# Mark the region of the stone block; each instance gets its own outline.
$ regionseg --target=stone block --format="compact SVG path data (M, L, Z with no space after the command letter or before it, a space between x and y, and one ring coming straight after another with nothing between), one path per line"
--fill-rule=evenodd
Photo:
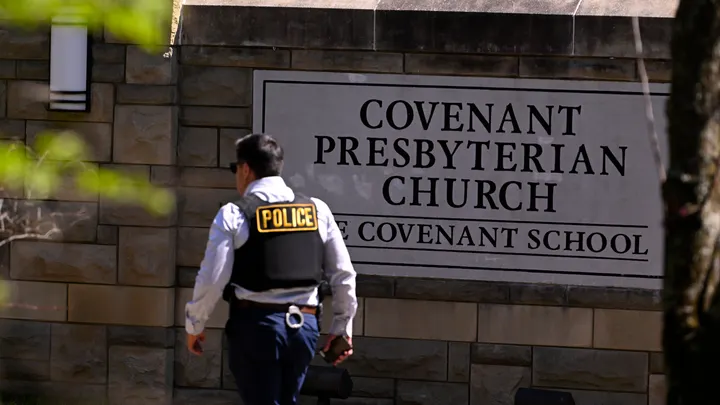
M174 391L173 405L195 405L199 404L208 405L237 405L239 398L237 392L233 391L223 390L197 389L179 388Z
M52 324L51 364L51 377L53 381L81 383L106 383L108 367L107 360L108 351L107 340L107 331L105 326L61 324Z
M218 130L215 128L182 127L179 132L178 145L178 164L182 166L193 166L214 167L218 166Z
M514 56L472 55L454 54L432 54L418 53L418 54L405 54L405 72L413 74L430 74L474 76L494 76L513 77L518 75L518 57Z
M178 229L178 236L176 254L176 261L178 266L189 266L194 268L199 267L204 255L209 233L208 228L186 228L182 227Z
M17 62L17 72L16 76L18 79L41 80L49 80L50 74L50 69L49 62L45 61L38 61L26 60Z
M7 116L7 104L9 96L9 92L7 82L1 79L0 84L0 118L3 118Z
M177 71L176 65L175 50L171 48L165 49L163 53L158 53L150 54L138 46L128 46L126 57L126 83L131 84L169 85L175 83Z
M175 315L175 325L178 326L185 327L185 307L188 302L192 300L193 290L192 288L176 288ZM224 328L229 315L229 309L228 304L224 301L219 301L216 306L205 325L206 328Z
M365 305L365 334L369 336L418 339L466 341L475 341L477 328L477 305L469 303L410 300L373 298L367 298ZM429 328L429 323L435 326Z
M168 188L174 188L178 186L179 180L180 172L182 168L178 166L152 166L150 172L150 180L152 184L163 187Z
M101 164L100 167L104 169L115 171L123 174L129 176L137 177L143 180L150 180L150 170L151 170L149 165L133 164L121 164L113 163L111 164Z
M181 70L180 95L181 105L196 105L247 106L251 104L252 92L252 69L229 67L183 66Z
M120 63L98 63L93 65L91 74L93 82L112 83L121 83L125 82L125 74L126 68L124 64Z
M428 382L399 380L397 386L396 405L434 405L438 404L455 405L468 405L468 390L466 384L437 382Z
M471 371L470 390L470 404L475 405L510 405L514 404L514 397L519 387L529 387L531 384L531 373L530 368L523 367L496 365L472 365Z
M0 247L0 280L9 278L10 266L10 246L11 245L7 244Z
M177 213L174 211L167 215L156 215L149 212L143 207L137 205L118 203L111 201L101 199L99 205L99 223L106 225L142 226L163 227L167 227L174 226L177 221Z
M180 60L183 65L217 66L234 67L263 68L290 68L290 51L281 49L242 48L228 47L204 46L183 46L181 49Z
M231 189L236 190L236 186L235 177L228 168L210 168L186 167L180 169L180 177L179 185L182 187L189 187L220 189Z
M650 351L662 351L662 346L661 338L662 334L662 312L656 311L641 311L619 310L596 309L594 316L594 328L593 347L601 348L627 350Z
M177 283L179 287L193 288L194 286L196 277L198 273L199 269L195 267L178 267L177 272Z
M574 19L574 37L575 41L574 54L578 56L636 58L636 52L633 39L628 42L627 38L633 38L632 24L631 19L623 16L598 18L594 16L577 15ZM670 59L670 42L672 34L672 18L644 18L640 17L639 21L642 37L644 57L652 59Z
M637 392L643 393L647 390L648 378L648 353L566 348L550 348L536 347L533 351L533 385L541 387L547 387L612 391Z
M0 59L34 59L45 60L49 59L49 29L25 30L18 28L0 27Z
M221 128L219 135L219 166L222 168L227 168L231 163L236 162L236 153L235 144L237 140L250 133L251 131L247 129L235 129Z
M45 361L18 359L3 359L0 363L0 381L5 379L12 380L41 381L46 381L50 379L50 361Z
M105 245L117 245L118 241L118 235L119 231L117 226L109 225L99 225L97 228L97 243Z
M666 397L667 393L666 380L664 375L649 375L649 386L648 393L649 405L666 405Z
M127 346L112 346L109 351L109 362L110 370L108 378L108 396L110 400L110 405L152 405L159 404L168 405L172 402L173 362L173 349L148 348Z
M353 355L343 363L353 377L378 377L395 378L401 374L403 378L416 380L447 381L447 369L448 355L446 342L433 341L358 337L353 339L353 343L356 349Z
M180 226L195 227L209 227L220 208L227 203L237 200L239 196L236 190L226 189L216 189L180 188L178 191L178 217Z
M96 83L91 84L91 102L90 111L86 113L51 112L46 109L49 87L47 82L20 80L9 82L8 89L8 100L7 117L17 119L71 121L96 122L113 122L114 90L112 84Z
M4 380L0 382L0 392L10 395L18 395L33 398L40 392L45 398L50 399L52 404L71 405L95 405L99 403L103 404L107 397L106 384L82 384L63 382L41 381Z
M51 324L47 323L13 320L0 320L0 359L50 360Z
M23 120L10 120L0 119L0 139L17 139L21 140L25 139L25 130L26 122ZM3 95L0 93L0 97Z
M520 76L524 77L557 79L561 78L576 79L611 80L619 81L622 80L634 80L637 78L635 61L631 59L587 58L564 58L542 57L528 57L520 57Z
M449 342L448 353L448 381L455 382L468 382L470 377L470 344L466 343Z
M364 334L364 315L365 311L364 298L358 298L358 307L353 322L353 336L359 336ZM321 329L321 333L327 333L332 325L333 315L333 306L332 297L327 297L323 302L323 312Z
M94 62L101 63L116 63L125 64L126 47L122 45L103 43L93 43L92 48L92 57Z
M29 241L20 241L13 244L11 251L11 277L20 280L53 281L61 281L87 283L110 284L115 283L117 276L116 258L117 254L115 247L102 245L39 242Z
M395 291L395 278L382 276L358 274L356 277L356 283L357 295L363 297L389 298L394 297Z
M2 281L8 292L7 302L0 309L0 318L9 318L35 320L56 321L65 321L67 318L67 285L58 283L28 282L22 281Z
M486 343L497 343L529 345L590 347L592 343L592 320L593 316L592 309L536 306L480 304L478 308L478 341Z
M672 75L672 62L667 60L645 60L645 66L649 81L654 82L670 82Z
M174 347L175 341L175 332L172 328L160 327L132 326L108 326L108 344L112 346L137 346L163 348L169 348Z
M509 285L510 293L510 302L514 304L541 305L548 305L563 306L567 305L567 286L560 285L546 284L514 283Z
M622 288L599 287L583 286L568 286L568 305L595 308L638 310L658 311L662 310L661 290L657 290Z
M435 279L411 278L404 277L402 278L397 278L395 284L395 297L400 298L449 301L472 302L504 303L508 302L509 296L509 290L506 284L479 281Z
M596 405L600 404L605 405L647 405L648 396L644 394L634 393L627 393L600 391L572 390L562 390L568 392L572 395L576 405Z
M353 397L386 398L393 398L395 395L395 381L390 378L353 377L353 389L351 395Z
M335 5L318 8L252 7L234 8L229 13L227 7L209 7L205 4L196 5L185 4L183 8L183 26L181 39L183 46L192 45L219 46L246 46L270 48L361 49L373 50L374 35L373 31L374 13L372 9L355 10L339 8ZM258 24L259 21L272 21L272 24ZM213 24L206 23L213 20Z
M519 13L515 3L509 8L502 8L506 3L495 3L497 10L494 14L487 3L465 3L451 12L445 7L435 12L417 12L414 7L406 9L400 1L379 5L378 11L374 14L373 29L375 49L380 51L401 49L406 51L456 53L529 54L570 54L572 50L573 27L572 10L566 16L547 11L530 13ZM462 3L444 3L451 7ZM559 3L567 6L567 1ZM523 3L530 6L535 3ZM466 35L472 31L475 35Z
M513 366L530 366L532 361L532 348L529 346L503 345L489 344L473 344L471 348L471 362L475 364L500 365Z
M176 230L172 228L155 228L121 227L119 231L119 244L118 249L119 259L118 264L119 284L163 287L173 286L175 279L175 262Z
M87 285L74 284L69 287L69 302L68 321L73 322L108 324L116 324L140 326L172 326L174 303L174 289L169 288Z
M177 92L175 86L144 85L122 84L117 86L117 100L119 104L161 105L168 105L177 103Z
M320 70L362 72L393 73L401 73L403 70L403 55L400 53L355 51L332 50L292 50L292 69L307 70Z
M221 388L221 382L222 360L223 355L222 344L223 330L208 330L205 332L206 336L206 340L203 346L203 352L202 356L197 356L189 352L186 345L186 333L184 328L177 328L176 333L175 356L175 367L174 371L175 385L184 387Z
M191 126L222 127L247 128L251 126L251 112L249 108L243 107L234 108L228 107L212 107L190 106L184 106L181 110L180 121L181 125Z
M655 374L665 374L664 353L655 353L650 353L650 373Z
M666 18L674 16L680 0L651 0L639 3L619 1L595 0L587 0L578 5L576 15L607 16L634 16L645 17Z
M113 160L118 163L148 164L171 165L175 163L176 145L177 113L175 107L163 106L118 105L115 109L116 117L114 127Z
M87 148L88 154L87 160L97 162L108 162L111 160L112 146L112 125L107 123L87 123L73 122L51 121L28 121L26 127L27 144L34 144L38 136L49 131L71 131L75 133L84 141Z
M16 78L16 62L12 60L0 60L0 79L12 79Z

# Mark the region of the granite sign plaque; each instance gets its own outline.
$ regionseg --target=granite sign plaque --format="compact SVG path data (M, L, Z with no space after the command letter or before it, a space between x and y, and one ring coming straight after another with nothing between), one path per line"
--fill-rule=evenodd
M286 151L283 178L299 192L325 200L334 213L358 272L368 274L563 284L660 288L662 274L663 236L659 180L647 128L644 99L640 83L629 83L275 71L256 71L254 79L253 129L279 137ZM657 130L665 159L665 105L669 88L659 84L651 88Z

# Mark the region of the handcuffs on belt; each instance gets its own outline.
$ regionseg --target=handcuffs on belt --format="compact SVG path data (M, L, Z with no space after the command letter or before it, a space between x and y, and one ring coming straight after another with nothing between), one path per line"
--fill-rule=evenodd
M304 324L304 314L297 305L290 305L285 316L286 325L292 329L297 329L301 328ZM318 323L318 329L322 329L320 324L322 315L322 302L316 307L316 316ZM299 323L292 323L292 318L293 314L299 318Z
M299 307L295 305L290 305L287 312L285 316L285 320L288 327L292 329L298 329L302 327L304 323L304 315L301 311ZM291 318L295 314L299 319L299 323L292 323Z

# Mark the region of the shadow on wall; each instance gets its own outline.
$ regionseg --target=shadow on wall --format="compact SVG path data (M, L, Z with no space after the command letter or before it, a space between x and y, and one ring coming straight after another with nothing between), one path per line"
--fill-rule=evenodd
M0 320L0 404L7 405L21 405L41 403L37 399L47 397L49 393L45 392L46 388L44 382L50 380L50 347L51 325L47 323L13 320Z

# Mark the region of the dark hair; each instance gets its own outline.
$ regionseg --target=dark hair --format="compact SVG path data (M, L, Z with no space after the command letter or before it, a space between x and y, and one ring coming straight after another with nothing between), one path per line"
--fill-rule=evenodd
M283 167L284 155L283 149L280 145L272 136L264 134L250 134L241 138L236 141L236 154L238 163L247 163L257 178L260 178L280 175Z

